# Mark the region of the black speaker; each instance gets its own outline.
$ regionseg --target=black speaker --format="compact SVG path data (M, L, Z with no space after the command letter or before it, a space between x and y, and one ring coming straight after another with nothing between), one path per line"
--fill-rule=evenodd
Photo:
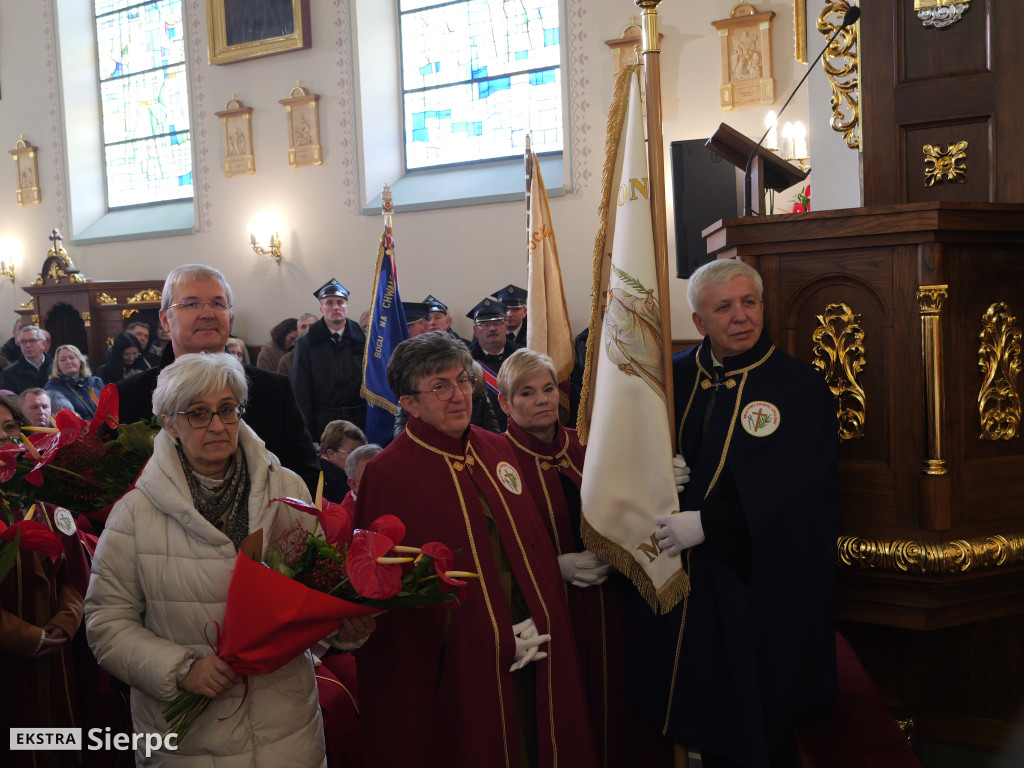
M701 231L719 219L736 217L740 209L739 195L741 175L737 169L705 147L706 139L671 141L670 153L674 207L677 277L688 278L697 268L710 261Z

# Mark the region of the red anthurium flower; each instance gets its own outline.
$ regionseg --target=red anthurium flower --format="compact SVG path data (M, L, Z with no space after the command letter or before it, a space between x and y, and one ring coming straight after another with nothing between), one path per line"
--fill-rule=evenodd
M445 572L450 570L454 561L454 556L451 550L443 544L438 542L428 542L421 547L422 552L432 558L435 571L442 581L450 585L458 587L465 586L466 582L447 576Z
M801 203L794 204L792 212L806 212L806 206Z
M0 521L0 541L7 542L12 542L20 531L20 548L36 550L46 554L53 560L62 553L63 549L60 539L41 522L33 520L20 520L8 527Z
M387 599L400 592L402 571L400 564L381 564L376 559L387 555L394 545L393 540L383 534L368 530L359 529L354 532L345 562L345 569L353 587L360 596L373 599Z
M119 397L117 387L113 384L108 384L102 388L94 417L89 424L87 434L91 435L105 423L112 429L117 429L118 423Z
M314 504L290 497L285 497L271 500L271 502L280 501L296 509L301 510L317 517L323 530L325 541L340 547L350 542L352 535L352 523L350 515L341 505L324 500L322 501L323 509L318 511Z
M0 483L6 483L16 474L17 468L17 460L22 450L22 446L17 443L7 443L0 446Z
M400 519L393 515L382 515L372 522L369 527L370 530L383 535L389 538L393 542L392 546L400 544L405 534L406 529L404 524Z

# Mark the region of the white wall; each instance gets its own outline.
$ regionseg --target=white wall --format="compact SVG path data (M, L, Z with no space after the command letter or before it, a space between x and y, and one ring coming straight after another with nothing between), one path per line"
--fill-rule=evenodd
M359 199L350 15L347 0L312 1L312 49L223 66L207 65L204 0L185 0L193 95L198 232L185 236L81 246L65 241L69 254L85 275L94 280L162 278L177 263L202 262L224 270L236 293L236 333L255 345L265 341L270 327L283 317L317 309L311 291L334 275L353 291L350 314L357 317L367 306L382 219L355 213ZM0 0L0 136L12 150L20 132L38 147L43 204L17 207L13 172L0 181L0 256L10 255L9 237L24 250L18 265L18 287L33 280L50 245L47 236L54 226L68 234L65 145L59 116L54 0ZM618 37L638 11L632 0L571 0L563 35L572 40L571 93L576 178L574 193L550 200L573 326L581 329L588 319L592 247L596 221L606 113L612 82L611 57L604 40ZM526 284L524 204L504 203L396 215L394 223L402 296L411 301L432 293L452 304L459 333L470 333L463 311L506 283ZM728 17L734 0L665 0L659 8L665 141L708 137L722 121L757 139L768 107L749 107L726 112L718 109L720 42L711 20ZM277 100L287 97L297 79L320 96L321 139L325 158L323 166L291 169L287 166L285 115ZM222 125L215 115L234 94L253 109L257 174L226 179L221 169ZM773 41L777 107L806 70L793 59L792 2L779 0L757 4L758 11L775 10ZM251 253L246 224L264 209L278 211L284 219L282 266ZM685 280L673 285L673 337L696 338L685 300ZM0 327L14 321L13 311L28 297L21 289L0 280ZM806 90L791 103L785 119L807 121ZM809 50L820 50L819 36L809 24ZM821 131L811 127L812 152ZM783 192L776 208L792 197Z

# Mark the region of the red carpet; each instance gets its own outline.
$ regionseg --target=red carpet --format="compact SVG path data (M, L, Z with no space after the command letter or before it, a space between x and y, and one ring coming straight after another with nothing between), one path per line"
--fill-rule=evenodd
M799 726L796 735L798 751L804 768L920 768L920 764L906 738L897 725L880 694L846 640L837 632L836 637L839 686L839 697L831 712Z

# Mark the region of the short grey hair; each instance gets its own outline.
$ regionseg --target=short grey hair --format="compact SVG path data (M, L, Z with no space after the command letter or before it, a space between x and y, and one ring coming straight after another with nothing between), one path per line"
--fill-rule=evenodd
M345 462L345 471L347 476L351 478L355 476L360 462L368 461L374 457L383 450L381 446L374 443L364 445L360 446L351 452Z
M231 354L222 353L182 355L160 372L152 398L153 412L157 417L166 416L170 419L197 400L227 387L240 404L245 404L248 394L248 384L242 364Z
M531 349L523 348L515 352L502 363L497 376L497 385L499 392L511 401L516 390L520 388L525 381L541 374L548 374L554 384L558 385L556 368L549 356Z
M473 370L473 359L467 346L447 333L440 331L432 331L403 341L394 350L387 366L388 383L396 397L417 394L416 387L420 378L433 375L457 366L461 368L471 375Z
M199 264L187 264L176 267L169 273L164 285L161 301L161 311L167 311L171 305L173 296L176 290L186 283L197 280L202 281L217 282L222 285L229 304L233 304L232 291L223 273L214 268Z
M701 314L700 303L707 288L727 283L737 276L748 276L753 280L759 299L763 297L763 282L761 277L755 269L746 263L733 259L724 259L710 262L702 266L693 273L689 279L687 290L687 299L692 311Z
M46 336L42 329L34 325L26 325L21 328L17 335L19 342L23 336L28 333L33 333L35 338L45 340Z

